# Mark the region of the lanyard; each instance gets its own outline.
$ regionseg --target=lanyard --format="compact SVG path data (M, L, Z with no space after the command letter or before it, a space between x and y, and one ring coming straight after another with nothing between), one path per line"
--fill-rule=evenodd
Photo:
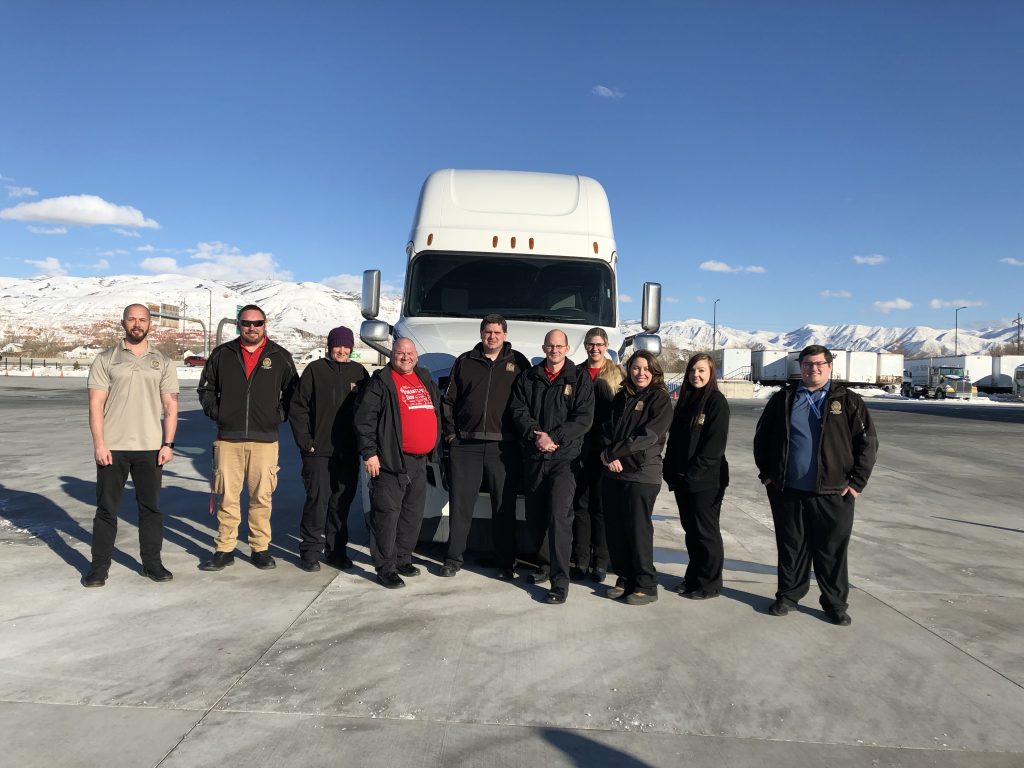
M819 390L822 396L822 397L816 399L815 395L819 393L806 392L809 406L820 422L822 415L822 405L826 398L826 394L824 390Z

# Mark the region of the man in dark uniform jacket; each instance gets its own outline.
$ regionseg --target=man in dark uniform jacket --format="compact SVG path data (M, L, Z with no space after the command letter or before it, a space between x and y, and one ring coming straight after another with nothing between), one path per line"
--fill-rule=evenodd
M516 554L516 531L515 522L516 500L522 477L522 456L516 432L507 409L512 386L519 373L530 368L530 362L507 342L507 321L500 315L493 314L483 317L480 326L481 342L471 350L459 356L452 367L442 407L444 434L450 453L451 476L448 549L440 576L452 577L461 569L476 502L483 484L490 496L492 537L499 579L513 579Z
M389 364L375 372L364 387L357 404L355 421L359 451L369 478L371 550L379 584L390 589L405 587L402 576L415 577L421 572L411 561L423 517L427 483L426 470L428 460L437 458L440 435L440 397L438 389L426 368L417 366L418 354L413 341L403 338L395 342Z
M306 495L300 526L300 567L309 572L320 571L319 558L326 551L326 560L338 569L350 568L354 565L345 552L348 542L348 513L357 489L359 461L353 418L358 389L369 376L363 366L350 360L355 338L351 329L341 326L330 331L327 342L327 357L311 362L305 369L291 404L289 420L302 461L302 474Z
M576 366L567 358L568 342L565 333L558 329L547 332L543 347L545 360L519 375L513 387L510 409L524 450L527 519L539 550L547 530L551 586L545 601L551 604L565 603L568 593L572 538L573 498L575 485L572 463L579 456L584 436L591 426L594 410L593 386L588 375L578 375ZM540 574L532 580L538 584L545 578L547 569L542 561Z
M218 425L218 435L214 445L214 491L220 498L217 510L218 530L213 556L199 567L203 570L218 571L233 564L238 530L241 520L240 496L244 482L249 486L249 542L253 564L260 569L275 569L276 563L270 552L272 495L277 485L278 463L278 427L287 417L287 412L297 379L294 363L288 351L268 338L266 315L257 305L247 305L239 311L237 323L240 336L220 345L213 350L202 372L198 389L199 399L205 414Z
M772 509L778 550L778 589L775 602L767 611L773 616L785 616L807 593L812 562L820 591L819 602L830 622L842 626L849 625L847 552L853 526L855 498L864 491L875 462L878 444L873 422L861 396L831 381L833 355L824 346L814 345L804 348L799 355L801 382L789 384L770 398L759 420L754 437L754 458Z

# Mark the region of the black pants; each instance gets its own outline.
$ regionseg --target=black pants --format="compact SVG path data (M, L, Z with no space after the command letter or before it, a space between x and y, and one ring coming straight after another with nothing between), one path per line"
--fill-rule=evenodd
M652 594L657 591L657 577L654 561L654 533L652 515L655 502L661 487L660 483L625 482L606 475L603 480L602 487L605 499L605 521L607 528L607 538L612 567L624 583L627 593L635 591Z
M594 457L586 460L581 460L577 467L577 478L574 502L573 537L573 560L578 568L586 571L591 565L596 569L607 570L609 562L609 557L605 526L601 486L603 470L599 458Z
M405 454L406 474L393 474L382 470L378 476L370 480L369 489L371 508L369 518L371 533L371 553L376 570L381 574L395 573L397 567L411 564L411 556L417 542L423 516L426 491L426 457Z
M690 491L676 488L674 492L680 519L685 535L685 543L689 560L683 580L684 588L688 591L702 590L708 592L717 593L721 590L724 561L724 548L720 527L721 504L724 496L724 488L713 488Z
M348 514L357 489L359 462L358 456L336 456L324 457L303 453L302 458L302 477L306 494L300 525L300 556L305 561L317 561L326 548L328 555L344 556L349 539L348 528Z
M517 553L516 540L516 499L522 480L522 455L520 446L514 442L467 440L455 440L450 449L451 483L449 517L449 538L445 564L462 566L477 499L483 488L490 496L492 539L498 568L510 568L514 565Z
M138 525L140 546L140 556L144 566L154 566L160 563L163 534L162 517L159 506L159 496L161 488L162 468L157 464L159 451L116 451L111 451L113 463L107 466L97 466L97 508L93 524L92 551L92 564L95 569L103 571L109 570L116 537L117 525L117 512L127 479L131 477L134 484L139 517Z
M570 461L531 459L525 465L526 493L526 517L537 551L537 557L540 566L550 568L551 590L567 592L569 584L569 572L572 542L572 504L575 486L575 478Z
M824 495L788 489L779 492L769 485L767 491L773 517L778 551L778 600L794 605L808 593L811 564L821 593L818 601L825 610L845 611L848 606L849 587L847 550L853 527L854 499L852 495Z

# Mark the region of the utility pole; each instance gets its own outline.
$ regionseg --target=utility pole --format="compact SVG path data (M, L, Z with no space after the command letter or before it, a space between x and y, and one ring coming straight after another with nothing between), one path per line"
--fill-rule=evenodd
M1014 322L1017 326L1017 332L1016 351L1019 356L1021 353L1021 335L1022 317L1019 312Z
M958 314L962 309L966 309L966 306L962 306L955 309L955 318L954 357L958 356Z

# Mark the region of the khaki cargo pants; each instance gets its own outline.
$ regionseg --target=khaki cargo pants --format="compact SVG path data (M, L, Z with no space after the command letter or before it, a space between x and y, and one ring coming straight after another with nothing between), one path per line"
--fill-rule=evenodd
M248 520L249 528L248 542L252 553L267 550L271 540L271 515L272 495L277 485L278 465L278 442L238 442L215 440L214 445L214 471L213 492L220 497L217 509L218 533L215 539L215 551L232 552L236 547L241 517L240 498L244 481L248 484L249 500Z

